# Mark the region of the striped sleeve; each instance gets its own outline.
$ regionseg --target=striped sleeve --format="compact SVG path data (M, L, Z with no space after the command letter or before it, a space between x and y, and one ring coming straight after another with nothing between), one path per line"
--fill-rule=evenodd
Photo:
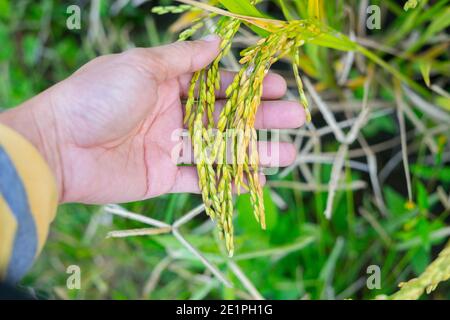
M0 124L0 280L14 283L20 280L31 267L34 261L40 252L47 238L49 226L55 215L57 206L57 190L54 178L48 166L35 147L19 134L7 127Z

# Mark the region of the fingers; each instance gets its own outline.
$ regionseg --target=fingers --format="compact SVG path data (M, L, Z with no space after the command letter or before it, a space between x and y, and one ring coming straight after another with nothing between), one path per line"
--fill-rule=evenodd
M260 129L284 129L297 128L303 125L306 119L305 110L300 103L291 101L266 101L262 103L261 108L258 109L255 120L255 128Z
M260 173L258 175L259 183L262 187L263 186L266 184L266 177L264 174ZM242 187L241 185L239 194L244 194L249 192L248 188L245 188L243 185ZM236 186L234 182L232 182L232 192L233 194L237 194L237 190ZM247 187L248 185L248 179L245 175L244 177L243 182Z
M284 96L287 89L287 85L285 79L281 76L275 73L268 73L263 82L263 90L262 99L278 99ZM225 92L227 87L231 84L237 72L221 71L220 76L221 83L220 88L216 93L216 98L225 98L226 96ZM191 78L193 74L185 74L179 77L181 96L183 97L187 97Z
M254 127L257 129L291 129L301 127L305 122L306 117L304 109L298 102L288 101L262 101L259 107L256 115ZM216 107L214 113L214 120L216 124L225 103L224 99L216 102ZM207 118L205 114L204 118L204 122L206 125Z
M199 182L196 166L184 166L178 168L178 171L175 182L170 192L171 193L200 193L198 181Z
M264 141L258 141L257 145L259 160L259 165L263 167L269 167L273 168L278 167L285 167L293 164L296 158L296 151L295 146L291 143L286 142ZM184 140L183 143L181 155L175 160L180 164L194 164L195 160L192 145L190 140ZM227 157L225 161L230 164L231 164L234 158L231 145L228 142L227 147ZM251 147L247 153L251 156Z
M285 129L298 128L304 124L306 118L304 109L298 102L288 101L283 101L262 101L257 112L254 125L256 129ZM222 100L217 102L214 115L216 123L226 101Z
M287 89L287 85L285 79L281 75L274 73L268 73L263 81L263 90L262 99L278 99L284 96ZM225 91L227 87L231 84L234 78L236 73L227 71L221 71L221 88L219 92L218 91L218 96L224 98L225 96Z
M163 81L170 78L174 78L187 73L191 73L205 67L214 60L214 59L219 53L220 37L213 35L211 35L200 40L192 41L182 41L163 46L156 47L148 49L149 54L149 63L155 63L155 67L157 70L154 75L157 79Z
M179 167L178 173L173 187L169 193L200 193L199 182L197 171L196 167ZM266 177L260 173L259 177L259 181L262 186L266 184ZM249 192L245 188L241 187L241 193ZM235 187L233 182L233 193L236 193ZM245 178L244 181L247 185L247 181Z
M285 167L293 164L296 159L296 151L295 147L292 143L284 142L276 142L262 141L258 141L258 151L260 166L265 167L272 167L270 168L279 167Z

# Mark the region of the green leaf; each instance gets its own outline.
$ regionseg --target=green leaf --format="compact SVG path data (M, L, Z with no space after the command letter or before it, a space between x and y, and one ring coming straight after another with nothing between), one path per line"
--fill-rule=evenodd
M444 109L450 111L450 98L446 97L438 96L440 97L436 97L436 101L435 103Z
M418 275L424 272L426 268L430 262L430 257L429 252L422 247L416 250L418 251L414 254L414 255L411 261L412 267L416 275L417 274Z
M294 10L289 6L285 0L278 0L277 2L283 13L283 14L288 21L295 20L294 16L290 13Z
M419 65L422 76L428 88L429 87L430 87L431 82L430 81L431 61L427 60L423 60L419 62Z
M428 39L435 35L437 33L445 29L449 26L450 26L450 7L447 7L446 9L441 12L438 16L434 17L434 18L429 26L423 36L423 38Z
M357 49L357 44L347 38L343 34L337 33L323 33L318 36L309 42L317 45L334 49L344 51L351 51Z
M418 165L412 165L411 169L414 175L423 179L431 180L432 179L437 179L442 182L449 183L450 183L450 167L446 167L440 168L437 171L434 167Z
M309 0L308 3L308 17L312 19L316 19L320 20L321 19L323 14L321 8L322 10L321 3L323 1L315 0Z
M379 117L369 121L364 127L363 129L363 133L368 137L373 137L377 135L378 134L385 132L392 134L394 134L396 129L396 124L393 119L390 115L386 115L386 116Z
M393 189L390 187L385 187L384 189L384 193L387 206L389 210L393 215L398 216L403 215L406 211L406 210L404 206L406 199L398 193Z
M410 86L415 90L420 93L424 95L428 94L427 90L426 90L416 82L412 79L405 75L399 71L394 67L382 59L376 54L362 46L357 45L357 50L375 63L379 65L398 79L404 82Z
M417 200L419 208L421 212L425 213L427 212L429 208L428 197L427 191L425 187L421 182L417 182Z
M277 207L273 201L268 188L264 188L264 196L263 194L266 217L266 221L267 229L270 230L274 227L277 221L279 213Z
M321 298L325 298L326 290L325 288L330 284L335 274L335 272L339 258L343 251L345 243L344 239L339 237L336 241L331 253L330 253L326 262L322 268L319 275L319 279L323 282L324 286L324 290L322 291Z
M250 199L250 195L248 193L240 196L236 204L236 207L239 213L237 219L239 225L243 227L248 231L257 234L266 233L261 228L259 224L254 217L253 210ZM266 215L266 222L267 230L272 230L277 222L278 214L278 210L272 199L268 190L264 188L264 203Z
M269 18L271 17L262 13L248 0L220 0L221 4L232 13L261 18ZM257 34L262 37L267 37L270 33L265 30L256 26L246 23L249 27L251 29Z
M9 18L11 13L9 1L7 0L0 0L0 19L5 19L5 20Z
M419 49L425 44L439 32L446 29L450 24L450 7L447 7L438 14L439 15L434 16L430 24L420 37L407 51L409 53L415 52Z
M222 5L226 8L233 13L250 16L255 17L263 18L267 18L267 16L262 13L248 0L219 0Z
M239 196L235 206L238 213L237 216L237 222L239 226L245 227L246 232L255 233L260 233L260 228L256 221L254 217L249 194L244 194Z
M418 223L417 226L417 230L419 234L422 241L421 242L421 246L427 250L427 251L431 249L430 235L431 231L430 224L426 218L422 217L423 218L420 218Z

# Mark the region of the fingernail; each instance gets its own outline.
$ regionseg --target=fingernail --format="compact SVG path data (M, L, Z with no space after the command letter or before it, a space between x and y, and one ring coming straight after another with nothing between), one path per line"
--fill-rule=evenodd
M220 37L218 35L214 34L210 34L206 36L200 39L207 42L213 42L217 41Z

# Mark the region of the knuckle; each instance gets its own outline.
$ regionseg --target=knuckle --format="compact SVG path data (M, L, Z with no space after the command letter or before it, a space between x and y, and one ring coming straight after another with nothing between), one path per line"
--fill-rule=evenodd
M186 41L181 41L174 43L173 47L177 54L183 55L184 54L188 51L190 47L190 43Z
M188 69L192 69L192 67L194 63L194 57L198 55L195 54L196 45L195 47L194 42L185 41L181 41L174 44L174 53L175 57L178 57L178 59L183 59L187 65Z
M128 49L128 50L124 52L124 55L127 57L125 58L134 59L144 59L146 55L146 49L142 48L131 48L133 49Z
M149 49L141 48L134 48L128 50L123 53L122 57L124 64L125 64L144 74L149 75L157 72L161 72L161 68L163 68L163 64L161 60L157 54L151 53Z
M155 54L154 52L149 60L149 65L151 69L159 75L165 75L168 73L169 67L167 60L162 54L163 53L155 52Z

